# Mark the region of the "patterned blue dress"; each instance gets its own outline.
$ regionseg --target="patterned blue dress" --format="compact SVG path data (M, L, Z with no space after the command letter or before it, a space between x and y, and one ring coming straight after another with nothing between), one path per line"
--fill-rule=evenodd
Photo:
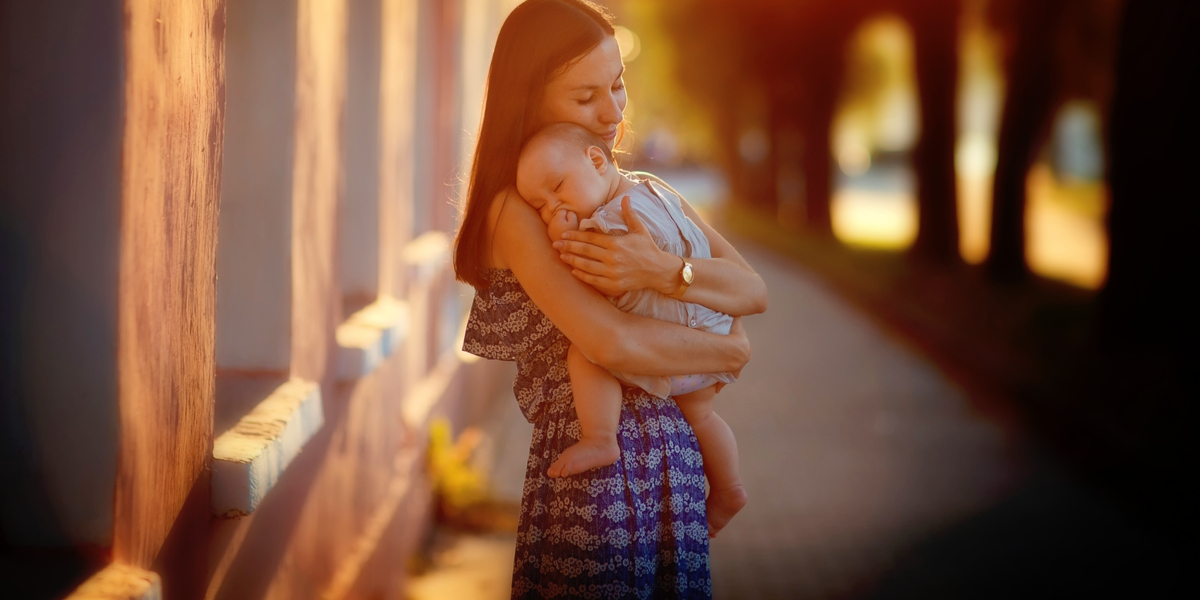
M513 388L523 414L534 426L522 497L512 588L512 598L711 598L711 586L702 461L695 435L672 399L660 400L636 388L625 387L618 435L622 459L612 465L562 479L549 479L545 472L561 451L578 441L580 432L566 366L568 340L533 303L509 270L484 270L489 288L477 291L467 327L464 350L489 359L516 361L518 372Z

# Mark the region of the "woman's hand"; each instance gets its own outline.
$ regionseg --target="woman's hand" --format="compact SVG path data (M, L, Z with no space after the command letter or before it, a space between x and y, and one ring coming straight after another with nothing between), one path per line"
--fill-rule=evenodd
M666 294L674 292L677 286L677 274L682 266L681 258L659 249L640 218L631 208L629 196L622 198L622 212L629 231L623 237L594 232L568 231L562 234L562 239L554 243L554 247L560 251L562 260L572 267L572 274L582 281L591 285L606 296L618 296L626 292L644 289L653 289Z
M742 324L742 317L734 317L729 335L744 351L744 359L738 367L732 370L734 377L739 378L745 365L749 360L751 352L751 348L748 337ZM718 394L727 384L723 382L717 382L715 385L715 390Z

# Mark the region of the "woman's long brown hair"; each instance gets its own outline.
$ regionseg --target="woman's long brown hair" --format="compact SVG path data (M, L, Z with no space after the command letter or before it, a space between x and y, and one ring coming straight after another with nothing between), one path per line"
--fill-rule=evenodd
M522 143L542 125L538 118L547 82L581 58L614 32L609 14L587 0L528 0L515 8L506 19L499 32L488 75L484 108L468 185L464 214L455 242L454 265L457 279L478 289L488 286L480 272L483 235L491 205L499 193L515 181L518 157Z

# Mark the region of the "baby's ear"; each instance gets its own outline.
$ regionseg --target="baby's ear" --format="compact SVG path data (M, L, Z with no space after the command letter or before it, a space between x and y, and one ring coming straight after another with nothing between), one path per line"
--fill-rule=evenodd
M603 151L598 146L590 146L587 150L587 154L589 159L598 173L602 175L606 173L609 165L608 161Z

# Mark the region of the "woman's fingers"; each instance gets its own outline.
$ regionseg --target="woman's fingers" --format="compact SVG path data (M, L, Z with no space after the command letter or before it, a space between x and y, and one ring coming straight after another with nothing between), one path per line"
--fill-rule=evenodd
M605 296L619 296L626 291L615 278L614 270L606 264L577 256L566 254L561 255L562 260L573 268L572 275L595 288Z
M602 260L607 256L608 248L602 247L582 241L570 241L565 238L553 244L555 248L563 253L585 257L596 260ZM564 237L572 232L565 232Z
M744 359L733 371L736 376L740 376L741 370L750 358L751 349L748 337L742 323L742 317L734 317L728 337L736 339L740 344L744 355Z
M608 295L618 295L624 292L639 289L655 289L662 292L667 284L674 282L675 273L679 267L679 258L660 249L640 216L632 209L629 197L622 197L622 213L629 230L627 235L616 236L593 232L569 231L562 234L562 239L554 243L554 248L560 251L563 261L572 266L602 279L602 283L590 283Z
M574 268L580 269L598 275L603 275L607 273L608 269L606 265L599 261L573 254L563 253L559 255L563 261Z
M583 281L595 287L605 295L616 296L628 291L622 284L616 272L612 267L601 262L566 254L560 256L564 262L573 268L575 272L584 274L588 277L577 277Z
M742 322L742 317L737 316L733 318L729 335L742 338L747 338L744 326Z
M623 216L630 233L639 233L646 231L646 227L638 214L632 209L630 197L627 195L622 198L621 204Z
M615 237L607 234L589 231L571 231L564 234L563 239L605 248L610 246Z

